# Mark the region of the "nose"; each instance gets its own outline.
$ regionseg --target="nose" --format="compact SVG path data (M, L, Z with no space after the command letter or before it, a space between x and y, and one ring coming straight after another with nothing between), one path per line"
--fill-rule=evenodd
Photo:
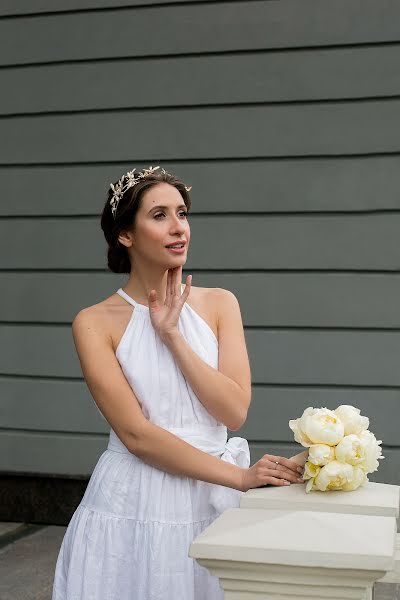
M183 222L181 218L179 216L175 216L175 217L172 222L171 229L172 231L181 232L185 232L187 226L185 222Z

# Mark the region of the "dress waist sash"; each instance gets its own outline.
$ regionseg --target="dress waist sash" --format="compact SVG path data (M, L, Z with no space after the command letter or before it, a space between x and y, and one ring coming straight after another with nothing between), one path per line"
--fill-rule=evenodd
M185 427L162 427L197 448L212 455L216 456L225 461L243 468L249 468L250 462L250 452L248 443L246 439L241 437L232 437L228 438L226 425L215 425L196 424ZM210 495L210 502L219 513L223 512L226 508L239 506L238 502L243 492L238 490L217 484L211 484L212 488ZM132 454L111 428L107 449L117 452L123 453Z

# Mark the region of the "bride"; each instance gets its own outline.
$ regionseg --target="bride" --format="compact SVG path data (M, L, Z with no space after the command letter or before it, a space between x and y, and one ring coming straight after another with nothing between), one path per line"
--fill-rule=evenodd
M96 404L111 427L109 443L96 464L84 495L67 528L57 559L52 600L107 600L111 599L174 600L181 597L192 600L224 600L218 579L188 555L189 544L227 507L237 507L242 493L257 486L302 483L301 472L306 459L306 451L289 458L266 454L250 468L248 440L238 437L227 438L227 428L237 431L246 419L251 397L251 377L238 301L230 291L219 288L193 287L191 274L182 284L182 266L186 262L191 233L188 218L191 202L187 188L180 179L164 171L158 173L151 167L138 173L129 172L111 186L100 222L108 244L108 266L112 272L128 274L127 282L108 298L79 312L72 324L73 337L85 380Z

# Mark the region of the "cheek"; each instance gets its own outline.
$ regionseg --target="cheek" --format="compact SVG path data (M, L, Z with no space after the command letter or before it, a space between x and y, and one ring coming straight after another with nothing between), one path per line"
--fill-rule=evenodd
M143 234L142 239L144 243L149 242L151 245L155 242L159 242L165 239L165 233L161 228L156 226L148 225L143 230Z

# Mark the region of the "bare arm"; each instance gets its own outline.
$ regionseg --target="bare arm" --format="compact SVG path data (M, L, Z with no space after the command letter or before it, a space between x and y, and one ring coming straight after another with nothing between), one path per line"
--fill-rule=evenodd
M236 466L200 450L168 431L148 421L148 427L145 435L141 438L136 446L136 454L145 462L159 469L177 475L187 476L195 479L217 484L236 489L241 490L243 474L247 469Z
M243 468L231 464L196 448L170 432L150 422L144 416L137 398L127 380L115 355L110 337L104 330L102 319L88 309L83 309L75 318L72 325L73 338L85 379L92 396L102 414L129 451L141 458L145 462L159 469L175 475L187 476L196 479L240 490L242 485Z
M219 362L216 370L201 359L197 353L192 349L178 329L170 332L163 340L173 354L183 374L196 395L208 411L215 419L224 424L231 430L237 430L242 426L247 417L247 413L251 398L251 375L239 304L234 294L228 290L218 288L212 290L213 300L218 308Z

